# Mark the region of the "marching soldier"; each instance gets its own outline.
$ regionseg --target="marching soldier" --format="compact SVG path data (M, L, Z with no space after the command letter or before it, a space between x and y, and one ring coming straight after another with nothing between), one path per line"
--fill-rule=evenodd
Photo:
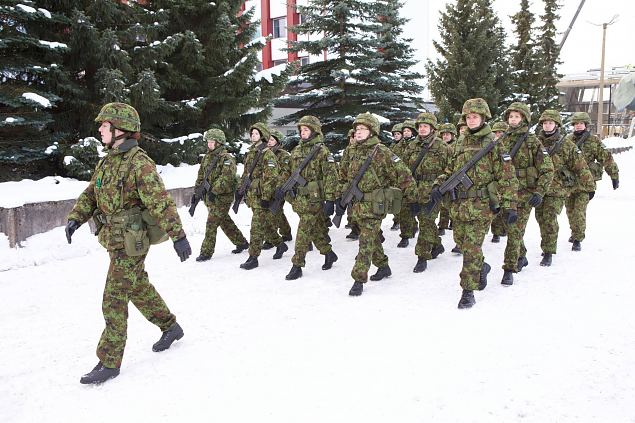
M418 223L407 207L402 207L399 213L400 231L400 241L397 245L398 248L406 248L409 244L409 239L414 237ZM402 129L403 137L401 143L403 143L402 148L395 153L404 163L411 144L416 138L416 134L418 133L415 120L406 120L402 125Z
M439 132L442 139L445 143L450 148L449 152L451 157L456 138L458 134L454 125L450 123L445 123L439 126ZM449 216L449 208L447 203L443 202L440 206L440 212L438 228L439 235L444 235L447 228L447 230L451 229L451 224Z
M493 235L491 241L493 243L500 243L500 238L506 236L505 227L505 220L503 215L499 214L494 217L491 226L491 231ZM508 129L508 125L504 122L500 121L496 122L492 125L492 130L494 134L494 139L499 140Z
M395 124L392 129L392 134L394 141L393 145L389 148L398 156L400 156L402 150L405 143L402 143L403 136L402 132L403 124ZM400 226L399 219L399 214L395 214L393 218L393 224L390 229L395 231L399 230ZM355 130L350 130L353 131L353 135Z
M276 160L279 167L279 183L284 183L289 177L291 173L290 162L291 154L282 147L282 142L284 138L283 134L276 130L272 130L269 140L267 144L269 148L276 156ZM278 231L284 242L292 241L291 227L284 213L283 207L281 207L279 211L274 214L274 229Z
M182 338L184 333L173 314L150 281L144 267L144 262L151 243L157 243L168 238L173 240L175 250L181 261L185 261L192 253L174 202L166 190L154 163L138 145L140 134L140 121L138 113L132 106L122 103L109 103L103 106L95 120L100 124L99 131L108 154L98 163L89 185L80 196L69 214L66 229L67 242L71 243L74 231L92 217L97 225L99 242L110 254L110 264L103 296L102 308L105 324L97 349L98 364L80 379L81 384L95 384L104 382L119 375L127 337L128 303L132 302L146 319L160 328L163 336L151 348L156 352L168 349L174 341Z

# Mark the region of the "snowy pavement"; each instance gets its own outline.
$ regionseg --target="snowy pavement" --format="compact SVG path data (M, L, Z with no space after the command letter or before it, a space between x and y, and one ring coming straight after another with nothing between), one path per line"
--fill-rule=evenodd
M230 242L220 233L214 258L203 264L193 261L202 241L205 210L200 206L194 219L179 209L195 254L188 262L180 263L169 242L152 248L145 266L151 279L185 330L185 337L162 354L150 349L161 333L131 306L127 347L120 376L100 386L81 386L78 379L97 363L94 351L103 326L100 301L109 259L85 226L77 231L72 245L66 244L62 227L29 238L21 249L9 249L5 238L0 238L0 332L3 336L0 358L0 422L110 422L114 421L189 422L512 422L635 422L635 323L632 306L635 293L631 266L635 260L633 211L635 204L635 155L632 151L614 156L620 168L621 187L613 192L606 174L589 208L587 237L579 254L570 250L566 217L563 211L558 251L551 268L540 267L539 230L532 215L526 237L530 265L517 275L513 287L501 287L503 244L485 243L485 258L492 266L487 289L476 294L476 306L470 310L458 310L460 258L448 252L454 245L450 231L442 238L447 252L431 263L423 274L414 274L414 242L406 249L397 249L398 233L389 230L391 218L384 220L385 245L393 273L392 278L367 284L360 298L349 297L350 272L358 244L345 240L346 230L333 230L334 249L340 258L331 271L322 271L323 256L311 251L302 279L291 282L283 279L290 267L291 250L280 260L272 261L273 250L263 251L258 269L246 272L238 267L248 254L232 255ZM250 213L243 205L236 221L247 236ZM294 228L298 218L286 209Z

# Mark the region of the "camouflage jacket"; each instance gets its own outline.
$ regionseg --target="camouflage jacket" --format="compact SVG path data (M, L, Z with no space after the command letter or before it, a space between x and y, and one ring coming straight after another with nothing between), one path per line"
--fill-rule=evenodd
M274 153L278 164L279 180L277 186L281 185L286 182L291 174L291 168L290 162L291 154L279 145L277 145L271 149Z
M592 175L580 150L566 137L554 151L554 147L561 138L560 130L548 137L542 130L537 134L540 141L550 154L554 168L554 177L546 195L557 197L567 197L572 191L577 190L588 192L595 191L595 182Z
M402 137L402 139L391 146L390 148L393 152L396 155L403 160L404 152L408 149L409 145L409 141Z
M451 218L463 221L491 219L490 198L494 197L501 202L497 205L502 209L517 209L518 182L511 159L500 144L496 144L494 148L471 168L466 172L474 184L467 192L460 184L457 190L457 200L451 202L450 208ZM455 142L454 153L444 171L434 182L435 187L440 185L462 167L480 150L488 145L494 138L490 126L486 124L474 134L467 131Z
M612 154L606 149L597 136L593 135L589 135L584 142L581 142L583 137L588 130L579 135L573 133L568 135L567 139L571 140L581 151L596 181L601 180L603 169L609 175L611 179L619 179L619 169L613 158Z
M261 204L261 200L271 201L279 180L279 174L278 167L275 155L262 141L258 141L250 147L245 157L243 173L239 185L240 186L248 175L249 170L257 157L259 151L263 151L259 159L256 163L252 175L252 179L250 187L246 194L245 200L247 205L253 209L263 208Z
M519 185L519 190L518 201L527 202L532 194L536 193L544 197L550 186L553 178L554 170L552 161L548 153L538 139L534 134L529 134L518 150L516 155L512 159ZM527 126L524 126L510 131L498 141L504 148L506 153L510 153L519 138L525 135L528 130Z
M417 188L417 203L424 203L429 201L429 195L434 182L439 175L443 173L448 164L451 157L451 148L433 133L424 139L417 137L410 145L404 160L405 164L411 169L415 164L421 151L425 148L430 148L413 174Z
M147 209L163 230L175 241L186 236L174 201L167 191L156 169L156 165L138 145L135 139L127 139L119 146L108 151L107 155L99 161L88 187L82 192L67 219L84 223L92 217L94 212L98 212L108 217L133 208ZM125 228L106 223L99 232L99 242L109 251L124 249L123 241Z
M314 213L320 211L324 200L334 200L337 187L337 166L334 157L323 143L323 135L317 134L311 140L301 140L299 144L292 150L290 160L290 172L295 171L310 153L316 145L320 146L318 152L299 174L307 181L305 187L297 187L295 194L295 198L289 199L294 211L299 214L302 213Z
M344 153L339 168L339 191L337 197L341 196L343 191L347 189L361 167L377 145L377 151L369 167L359 182L358 187L366 196L375 190L381 188L396 187L402 190L404 198L403 203L415 202L417 198L415 182L409 169L399 157L387 147L381 144L378 137L373 136L366 141L348 145ZM352 218L356 219L363 218L380 218L373 213L371 202L365 201L354 202L352 208Z
M220 146L212 150L207 152L202 161L199 170L195 185L197 186L201 184L206 173L213 160L218 156L218 159L208 178L211 187L210 191L222 201L231 202L233 198L233 194L236 187L236 165L235 160L231 154L226 150L224 146ZM207 195L204 200L206 205L209 203Z

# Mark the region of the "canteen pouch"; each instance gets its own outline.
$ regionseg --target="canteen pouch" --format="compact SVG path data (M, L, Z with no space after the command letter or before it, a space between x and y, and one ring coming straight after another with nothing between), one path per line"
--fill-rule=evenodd
M146 254L149 250L150 242L141 213L138 209L134 212L129 212L123 215L122 223L124 228L124 245L125 251L128 256L140 256Z
M169 239L169 235L160 227L155 219L151 215L149 211L146 208L141 214L142 219L145 225L150 245L155 245L163 242Z

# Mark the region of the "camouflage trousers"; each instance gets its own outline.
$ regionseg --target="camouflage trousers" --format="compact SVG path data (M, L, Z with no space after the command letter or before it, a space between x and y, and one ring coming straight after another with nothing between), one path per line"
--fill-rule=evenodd
M365 283L368 278L368 272L372 264L379 268L388 265L388 258L384 253L383 247L379 237L382 219L365 218L355 220L360 229L359 242L359 248L351 274L352 278L356 281Z
M463 258L463 263L460 275L460 286L466 290L478 290L481 269L484 262L484 258L482 250L482 245L491 223L491 219L469 220L471 221L453 220L453 237L455 242L462 252Z
M557 249L557 242L559 230L558 217L562 210L564 205L564 198L546 195L542 202L535 210L535 218L539 225L541 236L541 248L544 253L548 253L555 254Z
M109 251L110 257L110 263L103 295L102 310L105 322L105 326L97 347L97 357L106 367L119 368L121 365L127 338L128 304L130 300L146 319L164 331L176 322L176 318L170 311L164 301L149 280L144 268L145 255L133 257L128 256L124 250Z
M292 264L301 267L305 267L305 259L312 242L323 256L333 249L327 237L328 233L328 229L326 226L326 218L320 207L320 209L313 212L305 213L300 213L295 243L295 252L292 258Z
M284 213L283 209L280 209L274 216L275 228L279 233L283 237L290 238L292 234L292 231L289 223Z
M268 208L252 208L252 218L251 222L249 246L248 252L250 257L259 257L262 250L262 246L265 239L272 243L275 247L276 246L283 242L275 227L275 218Z
M408 206L404 203L401 209L399 214L400 230L400 238L413 238L415 231L415 227L417 223L415 219L412 215Z
M431 252L432 248L441 244L441 239L438 233L438 229L435 221L437 212L429 216L422 212L418 214L419 232L415 249L415 253L417 257L428 260L432 259Z
M574 240L583 241L585 237L586 223L586 212L589 201L588 192L576 191L567 198L565 202L566 211L571 231L571 235Z
M513 224L509 225L505 224L505 230L507 234L507 241L504 256L504 263L502 267L505 270L510 270L513 272L517 272L517 262L519 257L526 256L527 251L524 242L524 235L529 218L531 213L532 207L527 204L527 202L519 202L517 205L518 220Z
M449 229L450 227L450 220L449 207L448 207L442 203L440 207L439 218L438 228L441 229Z
M499 212L494 218L492 221L491 226L491 231L493 235L504 236L506 235L505 222L505 214L501 212Z
M223 201L218 198L213 202L208 204L208 215L205 236L201 248L201 255L212 256L215 250L217 230L220 227L225 234L234 245L238 245L246 243L247 241L242 233L231 218L229 214L229 209L232 203L232 198L229 196L229 202Z
M394 216L393 214L393 224L400 224L399 214L395 214Z

